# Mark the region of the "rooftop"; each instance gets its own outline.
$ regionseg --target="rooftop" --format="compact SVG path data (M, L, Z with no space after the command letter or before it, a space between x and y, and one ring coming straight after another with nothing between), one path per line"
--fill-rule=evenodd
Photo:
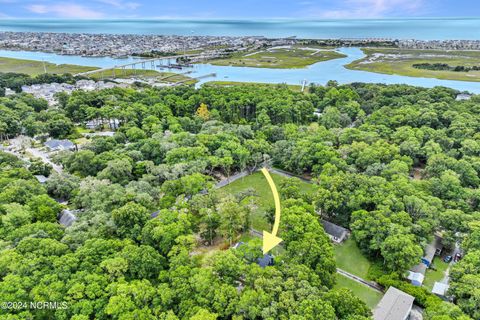
M449 288L449 285L444 283L439 282L435 282L434 286L432 290L432 293L436 294L440 296L445 296Z
M394 287L390 287L385 294L373 312L373 320L403 320L407 318L411 310L414 301L414 297Z
M346 234L348 233L348 229L344 228L333 223L329 222L325 220L323 220L321 221L326 233L333 236L337 238L342 238Z

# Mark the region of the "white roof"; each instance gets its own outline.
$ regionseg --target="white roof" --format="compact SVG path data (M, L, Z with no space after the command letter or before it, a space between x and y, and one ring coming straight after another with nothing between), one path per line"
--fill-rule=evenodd
M408 280L415 281L419 282L420 284L423 283L424 279L424 275L421 273L409 271L409 273L407 277Z
M444 283L439 282L435 282L434 286L432 290L432 293L443 296L445 296L446 292L448 291L449 285Z

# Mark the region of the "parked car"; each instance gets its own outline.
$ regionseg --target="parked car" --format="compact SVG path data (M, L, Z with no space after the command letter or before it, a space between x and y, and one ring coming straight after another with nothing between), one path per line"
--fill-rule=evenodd
M447 263L451 262L452 258L452 257L453 256L449 255L447 256L442 260L446 263Z
M459 262L457 261L461 260L462 257L460 253L456 253L454 258L454 262Z

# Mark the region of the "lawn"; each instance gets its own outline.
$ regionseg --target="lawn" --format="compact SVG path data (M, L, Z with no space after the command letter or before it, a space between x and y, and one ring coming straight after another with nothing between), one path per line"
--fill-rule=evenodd
M0 57L0 72L9 72L22 73L34 76L44 73L46 68L47 73L58 74L62 74L66 73L75 74L95 70L100 68L94 67L65 64L56 64L48 62L43 63L42 61L29 60L19 59ZM138 69L135 71L131 69L116 69L115 73L117 77L131 77L135 75L149 77L160 77L160 82L176 82L187 79L188 77L172 73L164 72L158 72L154 70L146 70ZM96 73L89 76L94 79L100 79L103 75L100 73ZM112 77L113 71L104 71L103 77Z
M316 49L310 48L272 48L267 50L262 50L254 52L244 53L234 53L231 57L223 59L212 60L210 64L224 66L246 67L269 68L302 68L318 62L341 58L346 56L333 50Z
M245 199L246 202L252 201L256 208L252 215L252 227L257 230L270 230L271 226L267 221L265 215L266 210L274 206L272 193L267 181L261 172L256 172L248 176L237 180L221 189L225 192L233 195L251 188L255 189L256 196ZM314 185L302 181L300 185L301 192L310 193L314 191ZM271 174L272 178L279 189L280 183L288 178L275 174Z
M368 271L372 263L362 254L355 241L351 237L343 243L339 245L335 244L334 249L337 267L362 278L366 279Z
M433 265L436 270L434 270L431 268L427 269L424 280L423 285L431 291L432 290L435 283L436 282L440 281L445 277L445 273L447 269L449 264L444 262L441 258L437 257L436 256L433 262Z
M428 50L413 50L385 48L364 48L363 51L367 56L345 66L349 69L360 70L386 74L393 74L417 77L422 77L466 81L480 81L480 71L461 72L428 70L414 68L412 64L427 63L433 64L436 63L444 63L453 66L478 66L480 63L480 51L450 51Z
M349 289L372 309L376 306L381 299L383 295L379 292L372 289L366 286L337 273L336 278L337 282L334 288L347 288Z

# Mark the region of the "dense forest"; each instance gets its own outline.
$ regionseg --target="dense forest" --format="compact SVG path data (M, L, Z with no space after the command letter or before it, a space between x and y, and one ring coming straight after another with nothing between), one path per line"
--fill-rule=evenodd
M49 310L0 310L4 319L297 319L363 320L372 317L369 308L349 290L334 288L336 270L332 246L320 223L320 217L347 227L364 254L377 263L375 281L385 286L394 285L415 296L417 304L425 308L424 320L457 320L480 319L480 97L456 102L457 91L440 87L428 89L403 85L345 84L330 83L326 86L310 86L308 93L297 92L283 85L273 86L249 85L225 87L205 85L198 90L188 86L173 88L114 89L58 95L59 107L49 109L46 102L22 93L0 98L0 139L5 140L23 134L33 137L80 138L79 131L87 121L117 122L121 125L112 137L92 137L76 151L61 151L53 159L65 169L60 173L0 151L0 301L66 301L68 308ZM206 256L198 249L221 237L229 246L251 227L250 207L240 200L249 195L226 195L213 187L215 182L241 171L257 169L267 164L301 175L312 176L316 186L313 196L299 192L294 180L285 185L280 236L284 240L282 249L275 257L275 265L262 268L255 262L262 256L260 239L253 240L235 250L227 248ZM404 272L417 263L436 232L441 232L446 246L453 248L458 242L466 256L452 268L450 292L455 303L445 302L423 289L404 282ZM64 205L54 200L68 201L68 208L78 210L78 220L66 229L56 221ZM33 175L41 172L51 176L45 185L40 184Z
M464 66L460 65L454 66L450 66L449 64L443 63L420 63L418 64L413 64L413 67L419 69L431 70L442 71L466 72L472 71L476 71L480 70L480 66Z

